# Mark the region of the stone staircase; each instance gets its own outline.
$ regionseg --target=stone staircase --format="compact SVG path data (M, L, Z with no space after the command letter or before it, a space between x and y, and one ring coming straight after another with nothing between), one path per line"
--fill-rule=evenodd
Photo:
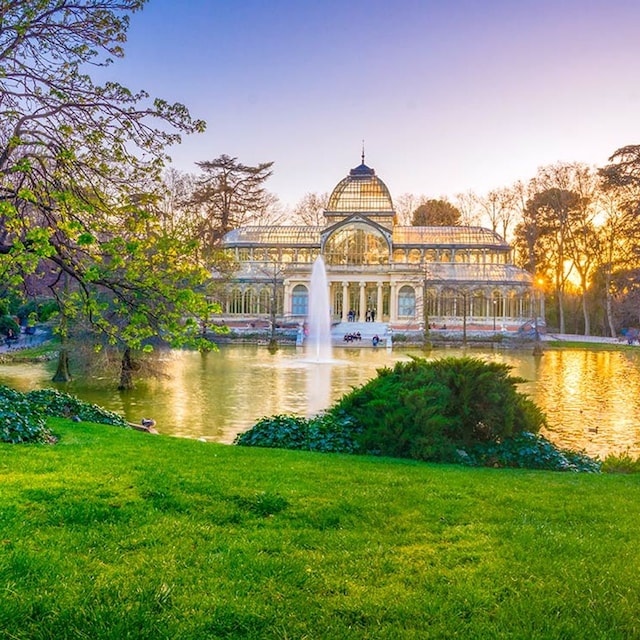
M342 322L332 326L331 331L332 342L334 346L358 346L369 347L373 346L373 338L377 335L380 340L379 345L385 346L389 337L388 328L387 323L379 322ZM358 333L359 332L362 340L346 341L344 339L345 335Z

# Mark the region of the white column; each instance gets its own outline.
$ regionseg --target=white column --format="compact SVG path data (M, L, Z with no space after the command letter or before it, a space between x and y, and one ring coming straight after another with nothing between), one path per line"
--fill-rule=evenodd
M285 280L283 284L283 312L285 316L292 314L291 299L291 289L289 280Z
M359 285L360 289L359 296L359 313L358 322L365 322L366 304L366 290L365 292L366 282L360 282Z
M393 323L397 322L397 295L396 288L397 286L395 282L392 282L390 286L390 306L389 313L390 317L389 322Z
M346 281L342 281L342 294L343 302L341 322L347 322L348 320L349 305L348 292L349 283Z
M376 314L376 321L381 322L383 318L383 283L379 282L377 284L377 300L376 307L377 305Z

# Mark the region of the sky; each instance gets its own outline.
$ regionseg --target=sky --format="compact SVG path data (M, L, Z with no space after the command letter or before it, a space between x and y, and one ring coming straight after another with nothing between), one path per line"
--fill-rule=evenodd
M538 167L561 162L582 162L602 167L617 148L640 142L640 1L634 0L173 0L152 0L132 17L124 59L115 61L107 73L130 89L145 89L153 96L185 104L193 116L207 121L207 132L185 137L182 144L169 150L176 169L197 173L197 162L227 154L250 166L273 160L273 175L265 185L286 205L294 206L307 192L327 193L360 162L363 142L367 161L395 197L405 193L448 198L472 190L480 195L534 176Z

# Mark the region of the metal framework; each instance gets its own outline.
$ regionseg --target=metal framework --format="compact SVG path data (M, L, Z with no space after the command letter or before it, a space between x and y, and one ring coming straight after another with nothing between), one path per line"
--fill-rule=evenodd
M534 291L532 275L511 264L511 246L497 233L483 227L409 227L396 225L392 199L386 186L364 162L338 183L330 196L323 226L249 226L233 230L224 236L223 245L239 265L235 279L228 288L223 307L228 314L245 316L264 315L266 306L276 305L275 312L282 319L304 321L312 263L321 254L327 266L334 320L347 320L347 310L363 320L372 310L377 319L396 326L406 326L422 322L428 316L451 325L462 314L473 316L477 322L496 325L496 317L504 324L522 322L539 314L539 299Z

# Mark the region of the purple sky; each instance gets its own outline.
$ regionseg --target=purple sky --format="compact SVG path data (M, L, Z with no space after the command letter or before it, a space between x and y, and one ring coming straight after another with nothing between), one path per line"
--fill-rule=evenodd
M170 152L178 169L196 172L194 162L228 154L249 165L274 160L274 174L266 186L286 204L295 204L305 193L330 191L360 161L361 143L365 141L366 161L386 183L394 197L407 192L437 198L471 190L481 193L532 177L539 166L565 160L600 165L619 147L640 142L640 2L636 0L203 0L151 0L143 11L132 16L125 59L114 63L108 74L132 89L144 88L154 96L185 103L195 117L207 120L207 133L187 138Z

